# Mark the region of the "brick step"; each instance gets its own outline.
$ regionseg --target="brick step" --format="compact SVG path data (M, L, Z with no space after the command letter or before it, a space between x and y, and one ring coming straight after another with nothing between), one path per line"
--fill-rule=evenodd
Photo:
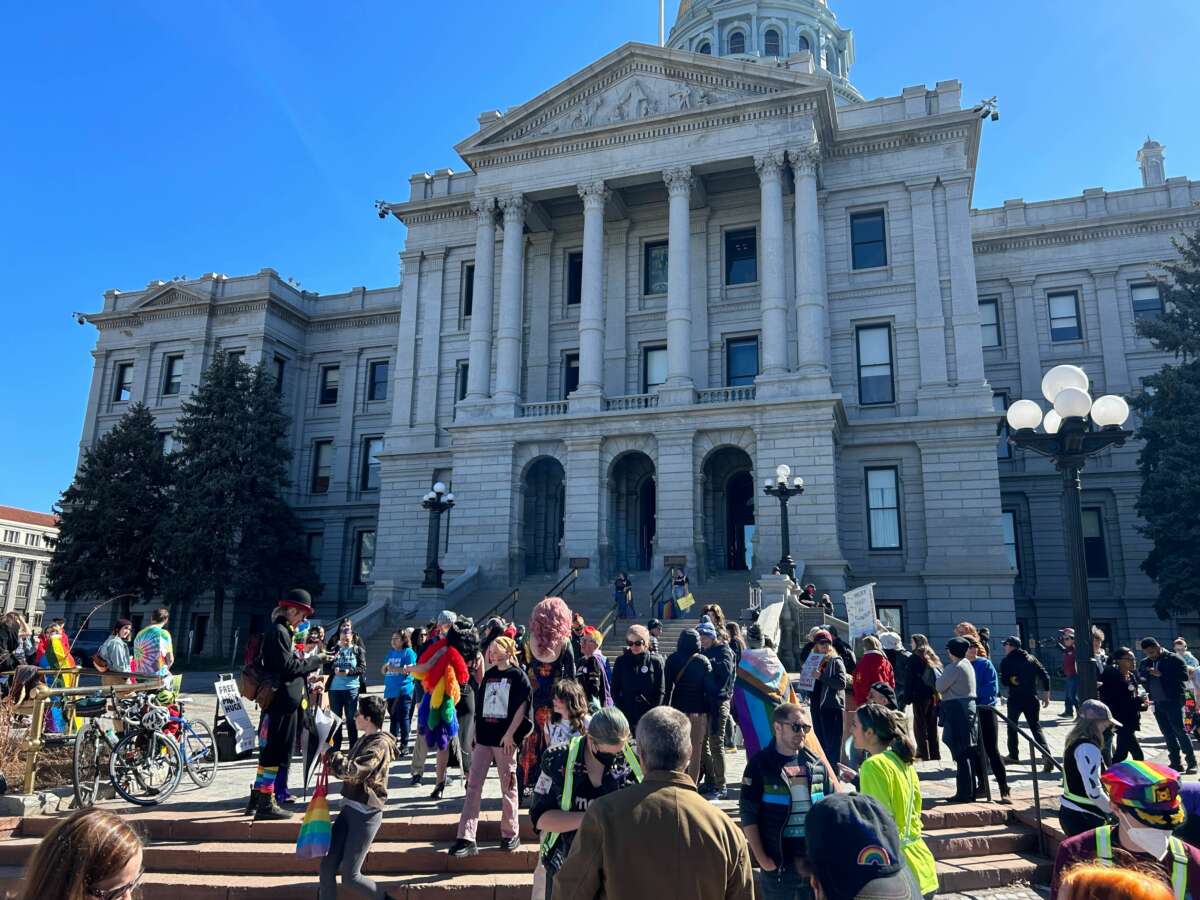
M234 874L252 874L271 875L283 871L314 874L319 870L319 860L302 860L295 856L295 842L156 842L144 849L144 866L149 872L186 872L223 877ZM524 843L516 852L504 852L484 842L478 855L459 859L447 854L448 843L403 843L375 840L364 866L365 874L531 873L536 866L538 847L532 843ZM38 838L11 838L0 844L0 866L22 866L39 843Z
M1053 866L1051 861L1031 854L1017 853L1002 854L957 858L951 861L938 861L936 865L940 888L938 893L956 893L1005 886L1020 882L1032 884L1049 884Z
M987 803L954 804L942 803L931 807L927 806L922 812L922 820L923 828L926 832L944 829L965 829L1004 824L1008 821L1013 808Z
M144 838L151 841L196 841L225 843L248 842L296 842L302 818L298 814L293 820L255 822L249 817L232 814L228 811L200 811L183 820L168 810L153 810L137 814L133 821ZM455 813L436 813L408 816L390 816L386 814L377 836L377 841L407 843L436 842L451 842L456 838L459 815ZM485 810L481 815L477 837L481 844L494 843L500 839L499 811ZM18 833L22 837L39 838L47 833L61 817L32 816L23 819ZM531 846L538 840L527 815L520 817L521 839Z
M1011 824L995 824L991 825L929 830L924 832L923 837L935 859L942 860L1018 853L1037 849L1037 836L1033 830Z
M277 900L311 900L316 895L317 879L315 875L223 875L219 883L210 875L179 872L147 872L141 884L139 895L143 900ZM433 874L374 877L376 883L382 885L394 900L528 900L532 890L533 878L532 873ZM22 869L6 865L0 868L0 895L21 888ZM339 885L338 898L346 900L357 896Z

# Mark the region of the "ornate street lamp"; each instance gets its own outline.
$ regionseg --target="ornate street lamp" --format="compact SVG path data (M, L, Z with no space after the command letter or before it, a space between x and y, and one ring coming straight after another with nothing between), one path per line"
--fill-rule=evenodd
M1064 533L1070 581L1080 700L1094 698L1096 694L1096 668L1091 663L1091 621L1083 540L1080 498L1080 473L1087 459L1112 446L1122 446L1133 433L1122 428L1130 413L1125 399L1115 395L1105 395L1094 401L1088 391L1090 379L1080 367L1062 364L1047 372L1042 381L1041 391L1054 408L1044 414L1038 403L1027 399L1017 401L1007 411L1006 418L1011 430L1009 440L1013 446L1026 449L1052 460L1063 476L1063 501ZM1035 431L1040 423L1044 432Z
M427 546L427 560L422 587L444 589L443 577L444 572L438 564L438 550L440 538L440 516L455 505L454 495L447 492L446 485L440 481L434 484L433 489L424 496L421 505L430 512Z
M804 482L802 477L796 476L791 486L789 485L791 470L787 464L780 464L776 470L776 479L766 479L764 490L765 494L779 499L781 512L781 558L778 564L779 572L795 579L795 565L790 553L790 538L787 505L790 498L804 493Z

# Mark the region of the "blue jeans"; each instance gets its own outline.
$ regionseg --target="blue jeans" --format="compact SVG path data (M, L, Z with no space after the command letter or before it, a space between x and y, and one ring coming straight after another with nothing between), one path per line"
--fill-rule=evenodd
M393 738L399 738L401 752L407 747L411 729L414 697L413 693L403 694L388 699L390 722L390 732Z
M1069 716L1073 716L1079 704L1078 695L1079 676L1077 674L1072 676L1067 676L1065 680L1064 691L1064 715Z
M1182 757L1191 765L1195 764L1195 753L1189 735L1185 732L1182 716L1183 698L1154 701L1153 706L1154 717L1163 735L1169 755L1169 763L1173 768L1178 767Z
M762 900L809 900L812 896L811 887L807 879L799 876L791 865L784 865L771 872L757 870L757 896Z
M342 742L343 726L349 733L349 741L352 748L358 737L357 726L355 722L355 718L357 711L358 690L336 690L329 693L331 711L342 719L343 725L338 727L333 737L333 750L341 750Z

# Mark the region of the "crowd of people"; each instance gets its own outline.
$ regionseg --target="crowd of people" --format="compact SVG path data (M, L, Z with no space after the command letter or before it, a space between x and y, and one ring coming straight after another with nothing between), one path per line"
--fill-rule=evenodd
M1050 701L1051 674L1016 636L1004 639L997 667L988 630L963 621L939 654L923 634L905 639L882 624L855 649L831 626L813 628L799 658L809 680L788 673L756 622L743 630L713 603L693 611L672 652L660 646L661 620L627 626L621 653L604 654L605 636L558 597L537 603L527 626L494 618L478 624L447 609L426 626L396 630L386 657L374 670L351 620L311 627L312 599L295 589L274 609L269 627L248 652L274 679L275 693L261 713L259 759L245 814L260 820L291 818L287 780L299 730L322 708L341 720L326 742L329 773L340 781L341 803L320 873L320 897L336 897L337 881L365 896L386 896L361 870L387 808L389 775L396 760L410 756L412 785L420 784L434 755L432 799L445 798L451 770L460 770L464 787L456 839L446 850L455 858L477 855L481 797L494 767L502 800L498 851L518 850L522 808L539 836L539 897L677 896L681 878L701 898L930 897L938 891L937 865L922 834L923 797L916 764L947 750L956 770L954 802L987 797L990 774L1003 804L1012 802L1006 767L1018 762L1024 725L1032 758L1054 768L1040 720ZM1194 748L1182 720L1187 694L1200 669L1181 640L1169 651L1147 637L1140 662L1128 647L1105 653L1102 633L1092 635L1101 699L1080 700L1073 632L1061 634L1064 715L1073 719L1063 753L1059 822L1066 836L1055 867L1053 897L1186 897L1200 887L1200 791L1181 783L1180 771L1195 771ZM140 879L140 846L112 814L90 810L57 827L87 846L71 863L91 896L119 897ZM121 619L96 655L114 672L169 672L173 652L163 609L128 649L132 624ZM1170 765L1144 761L1137 734L1148 701L1166 741ZM737 823L716 803L729 795L726 754L738 742L747 750L737 798ZM61 854L45 848L29 864L63 866ZM1124 888L1120 870L1140 866L1141 880ZM383 676L383 696L366 692L369 673ZM0 652L6 652L11 621L0 619ZM1006 754L999 750L1000 719L1008 720ZM91 851L109 847L105 861Z

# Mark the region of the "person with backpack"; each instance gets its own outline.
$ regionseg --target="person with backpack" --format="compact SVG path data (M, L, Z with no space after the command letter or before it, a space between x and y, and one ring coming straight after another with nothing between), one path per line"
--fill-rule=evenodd
M908 661L912 654L903 647L902 637L898 634L888 631L884 631L878 636L884 654L891 665L894 678L894 685L897 701L897 708L903 712L909 703L907 678L908 674Z
M811 698L812 716L815 734L830 765L836 766L841 758L841 740L844 712L846 705L846 688L852 683L843 658L834 647L833 638L829 630L821 629L814 636L814 654L822 657L816 676Z
M676 651L666 660L664 703L687 715L691 728L691 740L692 750L687 772L698 787L703 763L703 751L708 735L709 712L712 707L711 662L701 651L700 636L696 629L686 629L679 635Z
M914 633L911 638L912 652L907 661L906 684L906 700L912 707L913 727L918 759L937 760L941 759L937 725L937 702L936 681L942 670L941 660L929 644L928 638L924 634Z
M729 717L737 666L736 657L724 638L726 633L723 627L719 629L711 622L704 622L697 628L703 653L710 663L708 694L710 705L708 735L705 740L702 767L706 783L705 796L714 801L726 799L727 794L724 749L724 737Z

